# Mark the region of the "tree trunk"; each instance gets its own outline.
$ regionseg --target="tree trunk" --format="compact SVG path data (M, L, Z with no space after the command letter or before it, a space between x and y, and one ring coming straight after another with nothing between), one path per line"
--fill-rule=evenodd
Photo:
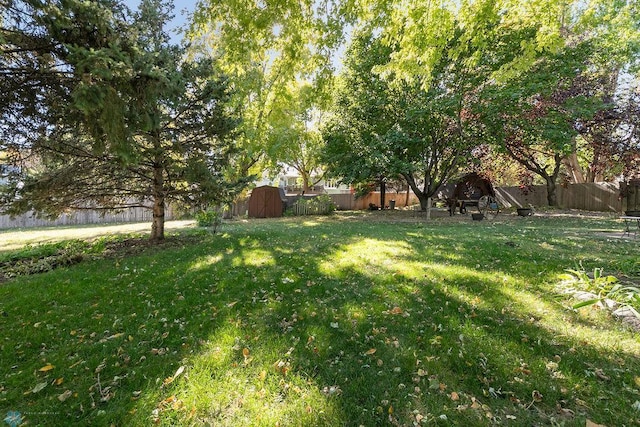
M429 205L429 196L422 192L418 193L415 193L420 203L420 207L422 211L426 211L428 209Z
M413 179L412 175L408 174L402 174L406 182L418 199L420 203L421 210L425 212L428 208L429 199L432 195L420 190L416 184L415 180Z
M577 154L578 153L574 152L567 156L564 160L565 165L570 173L573 183L582 183L586 182L584 173L582 168L578 160Z
M302 180L302 194L307 194L311 192L310 180L310 176L305 172L301 170L298 170L301 176Z
M558 207L556 188L557 190L557 186L554 178L552 177L547 177L546 180L547 193L547 197L548 205L551 207Z
M227 204L226 202L226 209L223 209L223 218L226 219L232 219L233 217L233 208L234 204L232 202L228 202Z
M150 239L155 241L159 241L164 239L164 230L165 214L165 210L164 197L154 198L152 229Z
M384 179L383 179L381 180L380 181L380 199L381 209L384 209L385 207L386 195L386 183Z
M154 167L153 196L153 212L152 229L150 239L155 241L159 241L164 239L165 206L164 183L163 171L161 167Z

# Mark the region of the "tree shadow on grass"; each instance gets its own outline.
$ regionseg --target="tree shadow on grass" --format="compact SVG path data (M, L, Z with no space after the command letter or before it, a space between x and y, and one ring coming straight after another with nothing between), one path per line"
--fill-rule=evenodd
M79 267L44 279L42 308L32 304L56 326L26 337L30 345L15 349L18 337L6 339L2 354L23 352L19 364L38 368L45 359L56 363L65 379L63 383L23 397L11 390L5 402L25 408L48 408L81 424L244 425L380 425L445 420L461 425L516 421L521 425L547 424L566 415L575 422L589 418L615 425L630 417L634 390L621 384L633 384L632 370L638 368L637 346L628 348L586 340L581 333L571 333L580 319L560 306L535 283L537 272L511 268L513 247L504 245L505 234L483 235L496 241L495 252L480 256L474 228L463 236L429 227L395 226L382 231L374 224L357 225L344 229L331 222L284 223L289 229L281 232L266 225L236 230L183 250L170 250L117 263L81 282L92 266ZM91 331L73 329L73 316L93 319ZM30 330L36 313L10 312ZM79 395L64 401L55 399L67 386ZM601 326L596 338L611 333L619 340L626 334ZM31 417L37 424L59 424L54 420ZM544 255L532 250L527 256L544 262ZM489 269L481 267L495 258L503 261ZM26 361L40 351L42 360ZM570 325L560 329L558 319ZM592 331L592 324L579 326ZM547 269L558 271L557 263Z

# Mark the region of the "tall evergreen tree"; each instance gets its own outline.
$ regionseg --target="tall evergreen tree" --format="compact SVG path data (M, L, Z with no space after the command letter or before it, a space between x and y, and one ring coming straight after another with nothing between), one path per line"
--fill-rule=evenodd
M226 106L230 94L227 81L211 60L200 59L187 62L183 60L183 49L170 43L164 28L170 18L171 4L160 0L143 0L137 13L130 15L113 1L87 2L66 1L41 3L29 0L25 2L11 2L12 7L3 19L3 65L9 70L3 84L18 87L20 95L3 105L2 141L16 165L2 200L4 210L14 214L31 210L54 216L67 209L121 209L139 205L153 210L152 239L164 238L164 219L166 204L171 200L191 204L226 201L241 183L226 183L223 172L233 152L230 136L235 124ZM27 15L19 14L26 7L33 12ZM26 82L25 74L35 77Z

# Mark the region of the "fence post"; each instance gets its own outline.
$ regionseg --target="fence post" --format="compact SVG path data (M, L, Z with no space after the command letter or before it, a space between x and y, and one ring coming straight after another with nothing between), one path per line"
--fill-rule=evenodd
M427 220L430 220L431 218L432 197L428 197L427 202Z

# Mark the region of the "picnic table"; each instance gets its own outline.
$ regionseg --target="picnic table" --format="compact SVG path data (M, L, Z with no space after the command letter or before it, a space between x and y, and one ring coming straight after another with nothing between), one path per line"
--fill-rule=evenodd
M632 230L635 237L640 233L640 216L620 216L620 219L624 220L625 231L623 235L630 235Z

